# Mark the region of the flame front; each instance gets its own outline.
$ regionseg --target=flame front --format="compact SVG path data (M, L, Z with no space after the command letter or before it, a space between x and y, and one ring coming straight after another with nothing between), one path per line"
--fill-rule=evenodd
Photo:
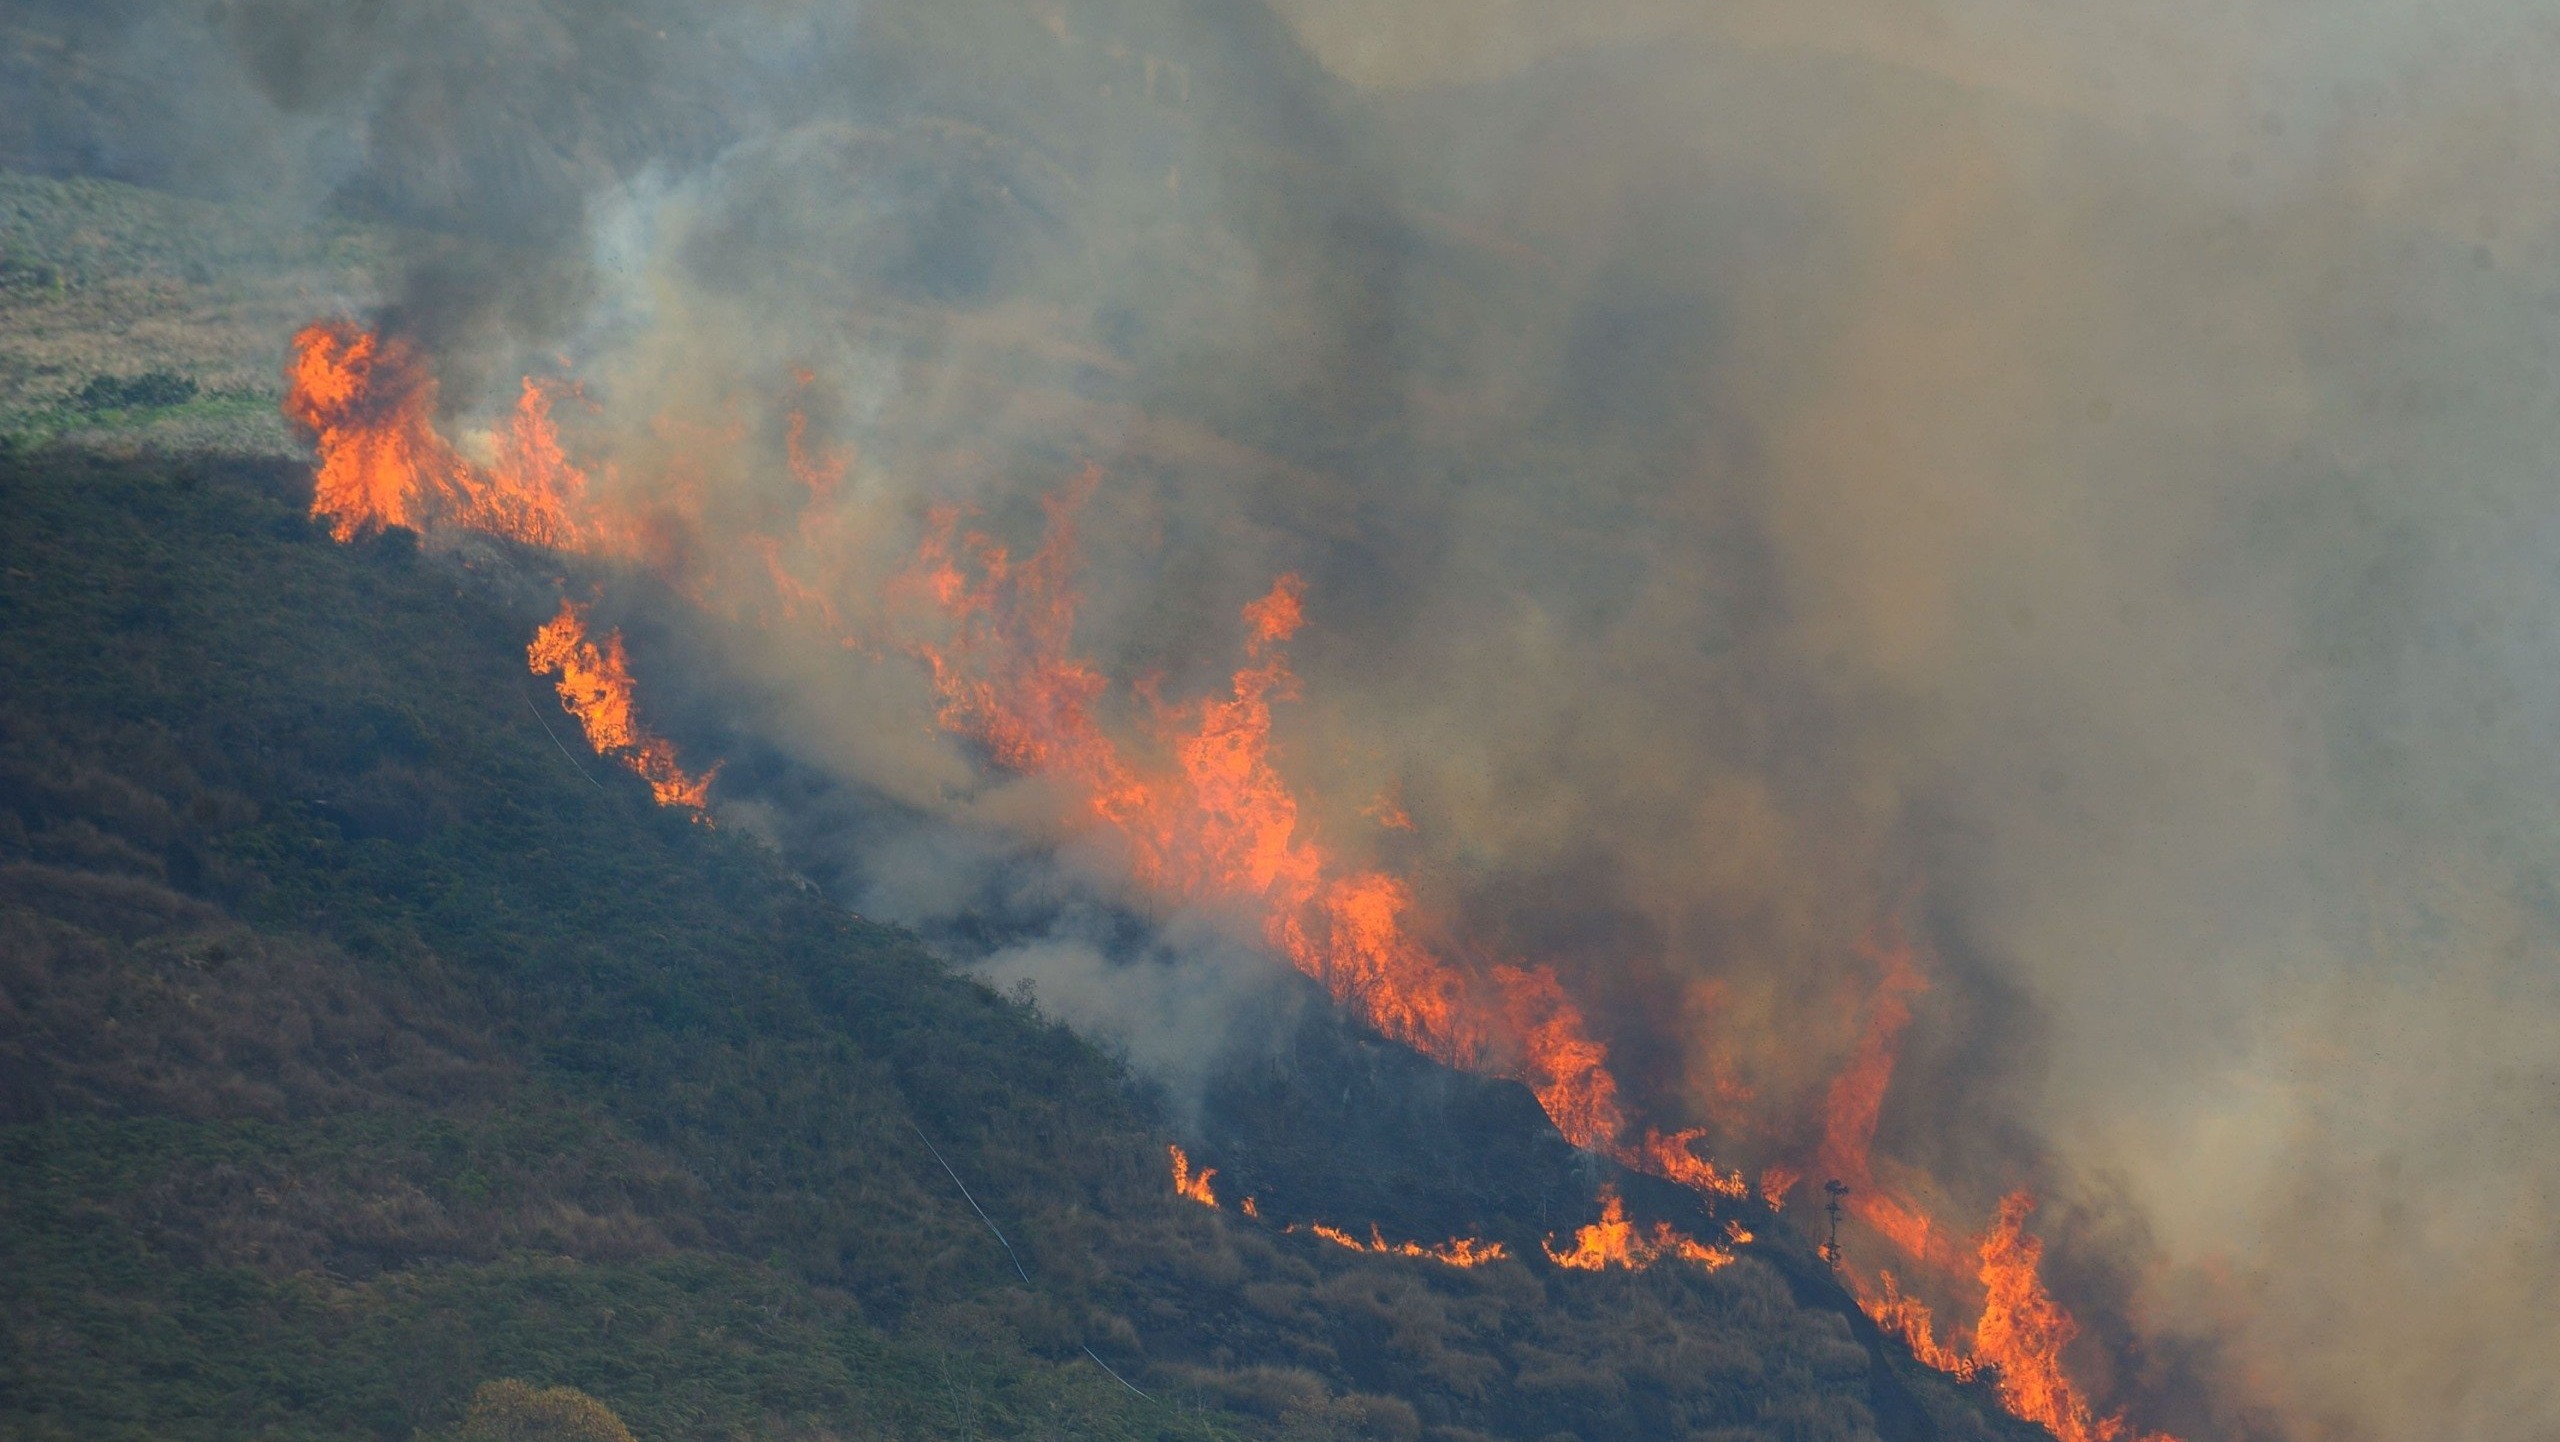
M633 714L632 685L624 644L619 631L609 632L601 647L589 639L582 609L565 599L558 614L538 631L527 652L527 664L536 675L552 675L562 704L577 718L593 751L617 761L648 783L658 804L703 811L712 774L690 776L679 764L672 744L639 728Z
M1926 1305L1902 1293L1894 1273L1880 1270L1877 1288L1872 1294L1860 1287L1856 1296L1861 1309L1882 1329L1900 1338L1921 1363L1964 1380L1971 1380L1978 1370L1973 1359L1937 1340L1933 1315Z
M1113 688L1099 666L1074 652L1079 517L1101 478L1092 468L1043 502L1048 529L1036 551L1020 560L951 507L932 512L912 564L889 593L923 600L933 635L906 643L934 684L940 727L974 742L997 767L1057 783L1092 828L1121 847L1131 879L1164 906L1207 904L1249 916L1269 945L1379 1032L1447 1065L1520 1079L1573 1144L1695 1190L1712 1205L1752 1195L1743 1177L1702 1155L1703 1129L1632 1131L1607 1049L1552 968L1494 957L1452 937L1403 876L1345 861L1323 845L1275 760L1274 708L1300 695L1285 648L1305 624L1307 590L1289 573L1241 610L1243 656L1222 693L1174 704L1139 686L1138 720L1114 733L1101 718ZM565 450L551 410L557 390L527 377L510 414L468 456L437 431L437 381L411 342L332 319L295 335L283 411L315 447L314 517L342 542L390 527L477 532L594 557L644 561L688 597L726 596L722 553L700 546L710 473L694 449L741 444L743 424L654 426L676 453L647 512L616 508ZM2031 1201L2012 1195L1971 1258L1920 1204L1880 1176L1870 1155L1904 1030L1929 982L1915 947L1892 932L1869 949L1878 966L1871 991L1841 1008L1859 1019L1810 1146L1764 1166L1756 1191L1775 1210L1812 1167L1849 1185L1844 1209L1918 1265L1936 1294L1978 1285L1986 1301L1967 1354L1938 1339L1930 1311L1884 1272L1860 1304L1925 1362L1961 1377L1994 1368L2004 1404L2068 1442L2120 1442L2121 1418L2098 1418L2060 1361L2077 1328L2040 1282L2041 1244L2023 1229ZM771 592L730 612L819 623L843 646L873 647L844 621L845 559L862 522L843 506L853 455L810 445L806 411L790 410L783 455L802 499L789 530L746 536L744 580ZM592 642L581 608L566 602L528 650L596 749L643 777L663 804L701 810L711 776L686 773L670 744L636 725L627 657L618 632ZM1718 1269L1734 1255L1659 1225L1639 1230L1611 1190L1599 1221L1545 1252L1557 1265L1582 1270L1643 1267L1668 1256ZM1432 1248L1318 1227L1335 1244L1472 1266L1505 1255L1499 1244L1461 1238ZM1176 1191L1213 1208L1212 1175L1172 1149ZM1384 830L1411 831L1415 823L1391 790L1362 812ZM1749 1089L1719 1070L1718 1102L1747 1104ZM1725 1234L1739 1246L1750 1233L1728 1219Z
M1427 1247L1413 1241L1387 1242L1376 1225L1372 1223L1370 1239L1364 1241L1340 1229L1314 1222L1307 1228L1313 1235L1341 1247L1365 1253L1400 1256L1431 1261L1458 1268L1473 1268L1504 1259L1510 1254L1504 1244L1477 1238L1455 1238L1435 1246Z
M1979 1243L1979 1278L1987 1296L1974 1336L1974 1361L1997 1369L1997 1386L2004 1405L2019 1417L2042 1424L2062 1442L2116 1442L2127 1435L2122 1414L2099 1418L2064 1368L2062 1353L2079 1331L2076 1323L2048 1294L2040 1277L2042 1242L2024 1230L2024 1220L2037 1204L2022 1190L2003 1198L1992 1229ZM2141 1442L2175 1442L2163 1434L2149 1434Z
M1614 1189L1603 1189L1601 1219L1576 1231L1572 1247L1559 1250L1552 1241L1545 1244L1546 1255L1558 1266L1577 1270L1598 1271L1609 1269L1641 1270L1670 1257L1692 1262L1712 1272L1733 1262L1734 1253L1681 1235L1666 1222L1657 1222L1649 1229L1639 1229L1626 1215L1623 1201Z
M1174 1189L1177 1195L1214 1209L1219 1205L1211 1186L1211 1180L1216 1173L1216 1168L1204 1168L1194 1172L1189 1157L1179 1145L1170 1145L1169 1149Z
M481 467L464 458L435 428L438 383L412 343L337 320L312 323L295 335L287 370L284 414L313 441L317 462L312 512L341 543L390 527L422 528L433 522L509 537L529 544L568 548L589 540L572 518L587 492L587 477L565 459L552 418L548 393L528 377L506 432L498 439L496 465Z
M1109 688L1098 667L1074 654L1076 523L1099 477L1090 470L1044 502L1049 529L1037 551L1020 564L1000 542L963 526L959 510L937 511L903 589L926 598L944 617L945 638L914 646L939 691L941 724L980 743L1000 766L1067 781L1090 816L1124 844L1133 877L1169 902L1243 903L1259 913L1266 940L1382 1033L1456 1068L1506 1070L1528 1084L1564 1135L1578 1146L1615 1153L1626 1125L1605 1051L1550 969L1502 963L1471 977L1422 942L1412 892L1401 879L1380 871L1340 868L1303 823L1299 804L1273 761L1273 704L1299 694L1283 648L1304 622L1304 584L1288 573L1242 610L1247 662L1232 673L1227 694L1180 706L1154 699L1145 753L1133 756L1101 728L1094 710Z

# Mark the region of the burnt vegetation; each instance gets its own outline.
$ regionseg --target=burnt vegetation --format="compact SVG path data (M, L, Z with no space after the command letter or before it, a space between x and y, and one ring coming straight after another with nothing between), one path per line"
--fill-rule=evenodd
M861 1437L1812 1438L2037 1436L1880 1346L1785 1246L1715 1273L1564 1274L1531 1253L1473 1271L1352 1253L1171 1195L1162 1118L1126 1073L1033 1008L946 971L909 938L836 909L755 841L660 810L630 776L574 771L539 725L517 666L536 613L414 542L335 547L303 520L300 469L268 460L132 460L50 451L0 458L0 1073L0 1429L18 1437L409 1437L497 1427L483 1385L578 1389L646 1439L754 1434ZM1232 1164L1346 1223L1525 1207L1499 1190L1419 1201L1414 1174L1465 1171L1466 1137L1401 1163L1392 1126L1351 1133L1319 1166L1316 1065L1349 1067L1384 1097L1425 1081L1324 1035L1234 1081L1223 1112ZM1493 1169L1570 1175L1517 1109L1460 1085L1434 1114L1472 1117ZM1014 1242L1027 1285L924 1147L928 1137ZM1589 1218L1582 1212L1493 1218L1523 1243Z

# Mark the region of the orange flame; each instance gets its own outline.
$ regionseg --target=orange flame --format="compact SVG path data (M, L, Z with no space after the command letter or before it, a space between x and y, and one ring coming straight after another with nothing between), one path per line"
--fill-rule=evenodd
M449 524L546 546L572 546L581 538L571 514L586 495L586 476L566 460L558 441L546 392L528 377L509 427L498 441L495 468L474 465L434 429L438 384L414 346L398 336L385 337L343 320L308 324L294 337L283 406L286 417L312 439L318 459L312 513L342 543L384 528Z
M1719 1171L1712 1162L1699 1158L1691 1148L1706 1135L1703 1128L1694 1128L1667 1135L1648 1129L1640 1146L1633 1152L1634 1160L1620 1159L1633 1168L1691 1187L1698 1191L1738 1200L1750 1196L1750 1187L1739 1172Z
M1364 1241L1340 1229L1321 1223L1311 1223L1306 1229L1319 1238L1354 1251L1429 1260L1460 1268L1473 1268L1504 1259L1510 1254L1503 1243L1476 1238L1455 1238L1431 1248L1409 1241L1387 1243L1377 1225L1372 1224L1370 1239ZM1293 1225L1288 1231L1298 1231Z
M2178 1442L2166 1433L2131 1434L2121 1413L2101 1418L2066 1370L2062 1354L2080 1330L2068 1312L2052 1299L2041 1280L2042 1242L2023 1228L2035 1200L2019 1190L2002 1199L1991 1230L1978 1242L1978 1280L1986 1299L1967 1354L1938 1339L1930 1307L1904 1293L1892 1272L1880 1270L1876 1291L1855 1287L1859 1307L1881 1328L1901 1338L1919 1361L1965 1381L1989 1372L2004 1407L2019 1418L2040 1424L2061 1442Z
M2070 1315L2050 1297L2041 1280L2042 1241L2024 1230L2024 1220L2037 1204L2030 1194L2018 1190L2001 1201L1992 1230L1981 1240L1979 1279L1986 1292L1984 1309L1975 1331L1973 1350L1976 1363L1997 1368L1997 1387L2004 1405L2016 1416L2042 1424L2062 1442L2115 1442L2127 1434L2122 1413L2100 1419L2065 1369L2061 1354L2080 1330ZM2175 1442L2163 1434L2149 1434L2144 1442Z
M1880 1270L1878 1291L1871 1295L1862 1288L1857 1290L1857 1301L1864 1312L1882 1329L1900 1338L1921 1363L1964 1380L1971 1380L1977 1372L1975 1361L1936 1339L1932 1313L1926 1305L1902 1293L1893 1272Z
M707 806L707 790L715 771L695 778L681 769L672 744L639 728L633 716L632 683L621 633L609 632L601 648L588 639L582 608L564 599L560 612L538 631L527 652L527 664L536 675L557 674L556 689L564 706L577 718L594 752L617 760L647 783L659 804L701 811Z
M1136 880L1170 900L1242 902L1260 910L1265 939L1379 1031L1455 1067L1504 1069L1529 1084L1567 1139L1587 1148L1611 1147L1625 1127L1605 1052L1548 968L1501 965L1473 978L1425 946L1413 926L1413 896L1403 880L1378 871L1339 871L1303 825L1298 801L1273 762L1273 706L1299 692L1281 647L1304 624L1304 583L1287 573L1243 611L1248 663L1232 674L1228 695L1184 705L1155 704L1151 739L1164 761L1153 766L1124 752L1094 715L1109 685L1096 667L1074 654L1076 519L1100 477L1092 469L1044 501L1048 530L1038 550L1023 563L986 534L963 530L957 510L936 511L905 588L928 598L946 619L946 639L915 646L941 696L941 724L980 743L1000 766L1069 781L1092 819L1122 839Z
M1870 1156L1873 1138L1895 1068L1900 1035L1911 1019L1913 1000L1930 986L1907 940L1896 933L1877 949L1883 972L1867 1005L1864 1026L1849 1061L1833 1082L1826 1099L1820 1161L1827 1172L1852 1186L1846 1204L1850 1211L1908 1255L1948 1266L1960 1265L1944 1245L1933 1255L1937 1240L1928 1214L1875 1183Z
M1657 1222L1649 1231L1640 1230L1627 1218L1622 1200L1614 1189L1602 1190L1602 1214L1599 1221L1576 1230L1573 1247L1560 1251L1551 1240L1543 1245L1548 1258L1560 1267L1598 1272L1612 1267L1629 1270L1642 1270L1667 1256L1693 1262L1712 1272L1734 1261L1734 1253L1681 1236L1666 1222Z
M934 511L914 567L902 581L943 616L943 642L913 647L937 687L941 725L980 744L1000 767L1062 780L1093 822L1122 843L1135 881L1169 902L1242 904L1275 949L1382 1033L1449 1065L1517 1077L1572 1143L1716 1198L1743 1198L1750 1189L1698 1153L1703 1131L1645 1131L1633 1142L1607 1051L1550 968L1486 960L1444 942L1402 877L1340 864L1319 843L1274 761L1273 707L1299 695L1283 647L1305 624L1305 586L1289 574L1243 610L1245 658L1223 695L1152 708L1139 751L1124 751L1096 715L1111 687L1097 666L1073 653L1077 516L1100 479L1092 468L1044 503L1049 528L1037 552L1021 562L950 509ZM471 529L559 549L653 559L676 571L708 559L689 537L704 500L692 471L672 477L670 511L639 516L601 510L586 473L566 455L551 414L553 392L530 378L479 463L437 433L437 381L412 343L333 319L308 325L294 337L283 410L316 449L313 513L342 542L388 527ZM2009 1199L1980 1248L1979 1281L1989 1295L1969 1359L1936 1341L1928 1311L1886 1274L1868 1312L1932 1365L1960 1373L1996 1365L2004 1403L2070 1442L2118 1442L2121 1418L2095 1419L2059 1361L2076 1327L2043 1291L2023 1195ZM1827 1093L1815 1162L1853 1185L1848 1208L1899 1249L1952 1278L1969 1262L1922 1208L1876 1183L1870 1152L1903 1032L1927 980L1904 939L1877 947L1882 969L1849 1059ZM528 649L528 664L550 674L596 750L642 775L662 803L701 810L711 776L689 777L668 743L636 727L621 636L589 642L581 611L568 603ZM1545 1247L1558 1265L1590 1270L1647 1265L1668 1254L1718 1268L1733 1254L1678 1235L1665 1223L1639 1233L1613 1191L1569 1251ZM806 493L793 554L824 569L851 453L812 448L805 409L787 415L784 459ZM747 536L780 616L806 616L843 631L834 597L787 566L782 537ZM1373 1227L1370 1244L1331 1231L1344 1245L1440 1258L1502 1255L1497 1243L1387 1244ZM1775 1209L1804 1174L1785 1161L1764 1170L1758 1192ZM1208 1168L1195 1175L1174 1149L1176 1190L1213 1207ZM1388 830L1414 825L1390 792L1363 813ZM709 433L714 444L739 443L743 427Z
M1303 1228L1320 1238L1353 1251L1428 1260L1455 1267L1471 1268L1502 1260L1510 1254L1504 1244L1477 1238L1455 1238L1430 1248L1411 1241L1388 1243L1374 1223L1370 1239L1365 1242L1342 1230L1320 1222ZM1180 1145L1169 1145L1173 1186L1178 1195L1213 1209L1220 1206L1210 1185L1216 1168L1194 1169L1190 1160ZM1240 1208L1247 1217L1259 1219L1260 1212L1254 1197L1244 1197ZM1283 1230L1293 1233L1302 1229L1294 1224Z
M1391 787L1377 794L1359 813L1386 830L1409 832L1416 830L1416 825L1402 804L1396 788Z
M1174 1189L1178 1195L1213 1209L1219 1205L1210 1184L1217 1168L1204 1168L1194 1173L1189 1159L1180 1145L1169 1146Z
M1789 1194L1802 1177L1801 1172L1782 1163L1773 1163L1763 1169L1758 1188L1761 1199L1773 1212L1782 1209Z

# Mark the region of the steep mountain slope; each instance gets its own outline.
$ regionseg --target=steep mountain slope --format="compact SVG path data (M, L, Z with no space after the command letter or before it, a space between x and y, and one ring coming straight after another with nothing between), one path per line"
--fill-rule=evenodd
M1979 1399L1884 1353L1817 1295L1824 1280L1750 1257L1719 1272L1567 1273L1532 1256L1474 1269L1358 1253L1175 1198L1151 1106L1105 1058L1035 1012L943 970L911 941L831 907L757 843L654 807L637 782L561 745L518 666L546 595L510 557L421 556L405 535L342 549L305 523L300 469L269 462L37 453L0 463L0 1414L16 1436L405 1436L454 1423L476 1385L498 1376L577 1386L614 1406L640 1436L950 1436L1812 1437L2012 1435ZM1340 1165L1388 1164L1394 1138L1361 1138ZM1020 1274L953 1183L956 1174L1010 1241ZM1264 1102L1311 1132L1279 1073ZM1367 1203L1311 1187L1300 1206Z

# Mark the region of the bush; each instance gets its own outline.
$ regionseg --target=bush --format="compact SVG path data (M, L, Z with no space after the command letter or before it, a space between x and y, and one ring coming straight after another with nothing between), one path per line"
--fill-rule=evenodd
M456 1435L455 1442L635 1442L630 1430L608 1406L585 1393L563 1385L539 1390L522 1381L507 1379L482 1384L475 1392L468 1415Z
M127 378L101 374L92 376L77 395L76 402L83 410L96 411L177 406L194 399L198 393L198 383L191 378L174 372L155 370Z

